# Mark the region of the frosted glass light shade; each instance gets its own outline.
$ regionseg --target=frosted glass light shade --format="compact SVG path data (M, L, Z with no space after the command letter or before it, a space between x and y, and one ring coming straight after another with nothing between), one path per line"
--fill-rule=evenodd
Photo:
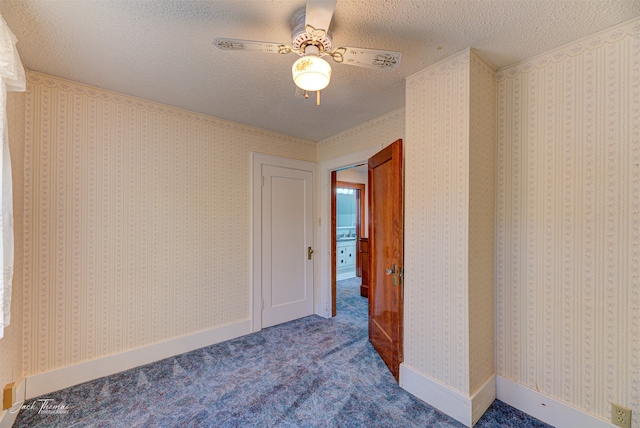
M324 89L329 84L331 76L331 68L328 62L314 55L308 55L302 57L295 61L292 67L292 73L295 84L300 88L307 91L318 91Z

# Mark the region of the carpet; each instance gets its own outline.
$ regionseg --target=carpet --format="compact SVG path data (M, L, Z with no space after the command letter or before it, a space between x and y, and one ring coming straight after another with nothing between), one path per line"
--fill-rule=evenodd
M330 320L314 315L269 328L259 332L176 356L29 400L25 403L16 420L14 427L460 427L464 426L401 389L369 342L367 336L367 300L359 295L359 277L338 283L337 316ZM497 427L549 427L543 423L497 400L475 426L480 428Z

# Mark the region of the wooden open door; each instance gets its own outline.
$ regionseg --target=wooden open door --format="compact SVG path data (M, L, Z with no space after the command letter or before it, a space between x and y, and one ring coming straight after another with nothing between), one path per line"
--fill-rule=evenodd
M403 177L402 140L398 140L369 159L368 164L369 196L369 233L370 255L370 276L368 321L369 339L396 379L399 379L399 366L403 359L403 233L404 229L403 214Z

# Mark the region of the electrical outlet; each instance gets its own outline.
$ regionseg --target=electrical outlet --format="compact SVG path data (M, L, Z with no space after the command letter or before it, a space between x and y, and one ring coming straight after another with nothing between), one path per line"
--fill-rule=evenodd
M16 400L16 390L15 383L10 383L5 386L3 392L3 411L13 406Z
M632 418L631 409L626 408L615 403L612 403L612 423L617 426L624 428L631 428L631 424Z

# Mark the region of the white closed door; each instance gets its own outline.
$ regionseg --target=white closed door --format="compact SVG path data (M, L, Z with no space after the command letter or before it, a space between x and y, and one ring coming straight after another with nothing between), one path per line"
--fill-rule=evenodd
M262 168L261 217L262 244L261 255L262 308L261 319L263 328L311 315L313 311L313 254L308 250L313 248L313 171L263 164Z

